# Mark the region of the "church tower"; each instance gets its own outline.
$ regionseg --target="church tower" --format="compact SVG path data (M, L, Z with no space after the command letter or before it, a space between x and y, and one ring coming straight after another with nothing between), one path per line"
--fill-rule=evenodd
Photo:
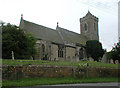
M88 12L85 17L81 18L80 19L80 30L81 34L87 37L89 41L90 40L98 40L99 42L98 28L98 18L93 15L88 11Z

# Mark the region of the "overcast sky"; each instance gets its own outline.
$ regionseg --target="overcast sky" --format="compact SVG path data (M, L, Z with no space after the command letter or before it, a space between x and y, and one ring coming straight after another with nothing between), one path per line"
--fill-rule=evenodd
M23 18L26 20L48 27L55 29L57 25L57 22L59 22L59 26L66 29L79 33L80 33L80 26L79 19L86 15L88 11L88 10L94 15L99 18L99 39L102 44L104 49L107 49L107 51L111 50L114 45L114 43L117 43L118 41L118 1L120 0L0 0L0 20L4 21L4 22L13 24L18 25L19 25L21 16L21 14L23 14Z

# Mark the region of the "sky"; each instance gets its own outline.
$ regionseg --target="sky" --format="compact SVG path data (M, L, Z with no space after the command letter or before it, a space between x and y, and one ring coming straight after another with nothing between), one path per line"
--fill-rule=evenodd
M110 51L114 45L114 43L117 43L118 41L118 1L120 0L0 0L0 20L5 21L3 22L14 24L19 26L21 15L22 13L23 15L23 19L35 23L51 28L56 29L57 23L58 22L60 27L79 33L80 33L80 24L79 19L83 17L87 14L88 10L94 15L99 18L99 24L98 22L99 28L99 39L102 44L104 49L107 49L107 51Z
M120 43L120 2L119 0L118 11L118 37Z

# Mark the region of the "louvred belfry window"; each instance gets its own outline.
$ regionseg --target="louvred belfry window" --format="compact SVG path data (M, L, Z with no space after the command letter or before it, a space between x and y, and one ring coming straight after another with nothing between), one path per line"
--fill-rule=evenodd
M86 32L87 30L87 26L86 22L84 26L85 30Z

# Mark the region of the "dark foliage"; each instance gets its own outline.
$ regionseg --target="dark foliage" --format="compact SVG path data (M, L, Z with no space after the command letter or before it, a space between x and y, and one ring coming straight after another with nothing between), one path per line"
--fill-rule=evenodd
M89 56L91 56L94 60L95 61L99 61L99 57L102 57L105 51L102 47L102 45L99 41L95 40L90 40L86 42L86 47L88 55Z
M17 27L18 26L8 24L7 26L3 26L2 33L2 58L7 59L11 59L12 57L11 51L12 52L13 50L15 58L16 59L28 59L36 53L35 46L36 40L33 36L32 34L25 34L24 31Z
M111 55L112 60L113 58L114 64L116 59L117 60L120 62L120 43L117 43L113 49L112 48Z

